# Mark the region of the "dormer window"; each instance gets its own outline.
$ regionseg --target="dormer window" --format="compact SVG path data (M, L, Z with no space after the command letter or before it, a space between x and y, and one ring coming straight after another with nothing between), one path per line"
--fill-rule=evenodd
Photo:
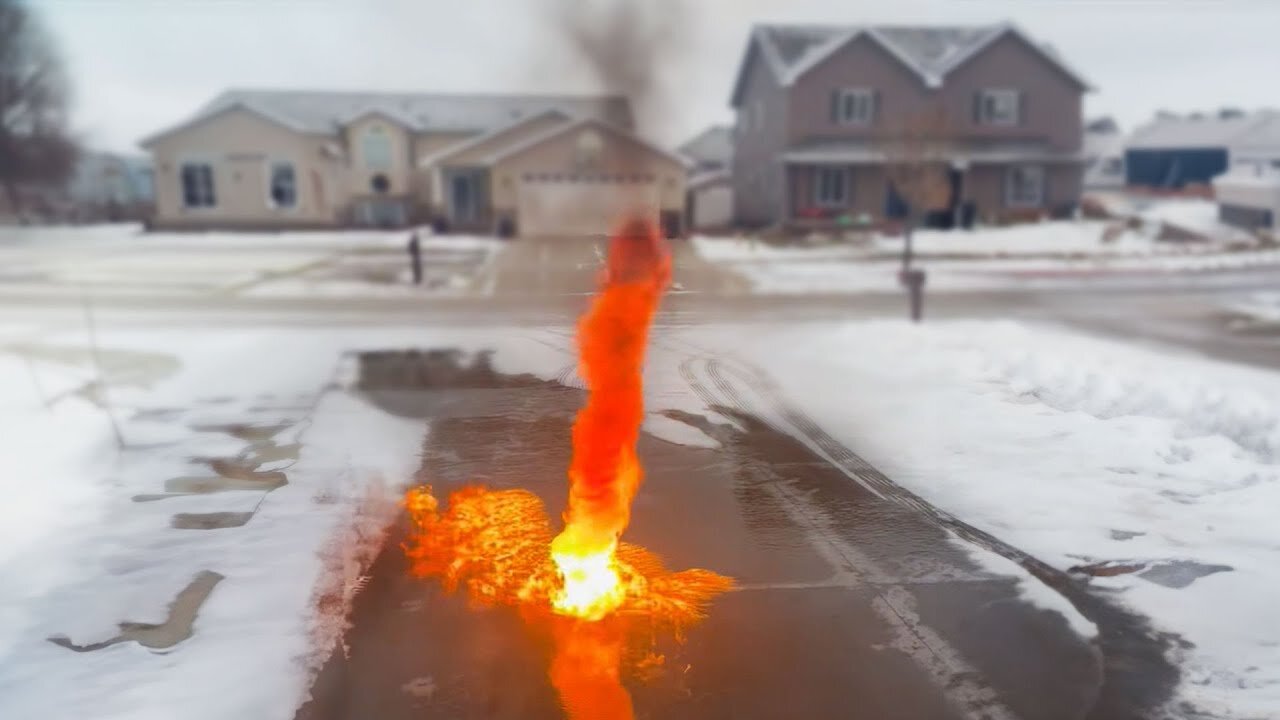
M832 99L832 121L839 125L871 125L874 121L876 110L876 93L868 88L843 88L834 93Z

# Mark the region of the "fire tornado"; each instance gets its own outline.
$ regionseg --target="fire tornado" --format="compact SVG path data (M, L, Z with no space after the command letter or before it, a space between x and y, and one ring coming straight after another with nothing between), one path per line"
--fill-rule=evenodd
M427 486L409 491L405 502L415 526L405 550L415 575L438 578L447 592L462 589L475 604L516 606L530 626L548 628L555 648L548 672L569 718L620 720L633 717L630 698L620 679L625 667L661 663L650 651L659 630L675 635L702 618L709 600L731 588L732 580L706 570L667 571L655 554L619 540L630 521L630 508L643 476L635 448L644 414L642 373L649 328L671 274L670 255L655 226L645 221L630 221L612 237L599 291L578 326L579 365L589 395L573 426L569 498L562 531L555 536L541 500L528 491L467 487L453 493L444 509Z

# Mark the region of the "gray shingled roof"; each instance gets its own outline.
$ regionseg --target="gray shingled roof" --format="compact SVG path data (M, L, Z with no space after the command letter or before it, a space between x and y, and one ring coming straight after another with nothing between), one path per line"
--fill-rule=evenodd
M633 121L630 105L625 97L616 96L504 95L263 90L233 90L220 94L179 127L183 127L235 106L243 106L303 132L334 133L345 123L371 112L380 112L419 131L444 130L491 131L525 117L556 109L572 117L597 119L628 129L632 129Z
M1159 117L1135 130L1127 144L1132 149L1221 148L1236 146L1240 144L1263 145L1280 142L1280 131L1272 128L1277 116L1273 112L1263 112L1248 115L1223 117L1213 114L1194 116L1173 116Z
M693 160L698 163L719 163L726 166L733 159L733 146L732 129L727 126L712 126L678 148L680 154Z
M935 26L921 27L901 26L841 27L770 25L763 28L765 33L777 47L781 59L790 67L801 63L809 53L818 52L826 45L861 29L873 32L893 47L905 60L922 74L938 76L944 73L949 63L1004 30L1004 25L986 26Z
M926 84L937 88L948 73L1000 37L1012 34L1024 40L1084 87L1089 86L1051 47L1034 41L1014 25L1003 23L991 25L969 26L891 26L797 25L773 24L754 27L752 42L760 45L765 59L783 84L788 85L846 42L864 33L878 42L920 76Z

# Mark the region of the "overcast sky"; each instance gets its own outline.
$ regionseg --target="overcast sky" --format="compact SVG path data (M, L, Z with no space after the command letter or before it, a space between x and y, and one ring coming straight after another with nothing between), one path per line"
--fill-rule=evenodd
M133 151L139 138L183 119L224 87L432 91L592 91L595 77L570 49L547 8L558 0L27 0L40 11L67 60L75 88L75 124L92 146ZM1098 88L1086 100L1087 116L1113 115L1127 128L1146 120L1156 109L1187 110L1234 106L1248 109L1280 105L1280 0L686 0L679 24L685 30L662 49L664 90L653 108L661 113L660 139L675 143L710 123L725 120L731 84L752 22L975 24L1013 20L1039 40L1050 43Z

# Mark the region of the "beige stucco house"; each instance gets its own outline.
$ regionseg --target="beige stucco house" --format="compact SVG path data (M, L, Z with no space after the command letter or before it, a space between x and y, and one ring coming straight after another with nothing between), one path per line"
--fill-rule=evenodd
M648 212L673 234L680 231L687 161L636 136L628 101L619 97L405 94L271 91L228 91L201 109L190 119L143 141L155 161L156 227L269 229L432 224L440 229L526 235L587 235L607 232L623 212Z

